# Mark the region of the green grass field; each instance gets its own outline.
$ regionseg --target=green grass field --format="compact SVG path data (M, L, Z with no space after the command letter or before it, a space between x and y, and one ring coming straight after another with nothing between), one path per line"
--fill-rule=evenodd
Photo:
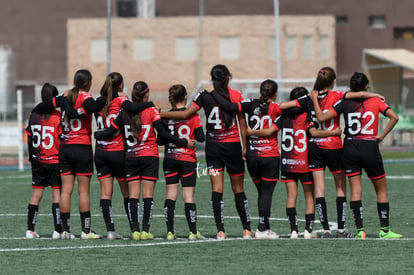
M260 274L308 273L383 274L387 273L400 274L409 274L414 271L414 263L411 257L414 251L414 212L412 188L414 176L414 161L404 160L405 154L385 153L387 159L385 167L387 172L390 203L390 221L393 231L403 234L404 238L400 240L379 240L377 236L379 227L374 189L367 178L363 176L363 187L364 223L369 238L365 240L324 239L288 240L289 228L285 213L286 190L282 183L278 183L274 193L271 226L282 238L278 240L241 240L242 228L235 209L233 196L227 179L224 193L225 209L225 225L229 240L219 242L214 239L216 231L210 205L211 190L208 178L204 176L199 178L195 198L198 210L198 228L208 239L204 241L190 242L186 240L188 229L184 216L184 207L181 197L177 200L175 229L178 239L170 243L165 240L166 229L163 214L163 207L165 192L165 183L162 176L156 185L154 214L151 230L157 240L135 242L127 239L113 241L103 240L52 240L53 222L51 214L51 198L50 189L46 189L44 197L40 205L40 214L36 228L42 238L35 240L27 240L23 238L26 228L26 210L31 194L31 172L16 172L6 171L0 172L1 195L0 224L0 274L58 274L128 274L195 274ZM92 227L97 233L105 234L104 224L99 207L99 185L95 174L91 186L91 195ZM114 190L113 201L117 231L125 236L129 235L129 228L123 208L121 195L117 186ZM335 191L332 176L327 174L327 191L328 215L333 228L336 224ZM245 186L251 210L253 230L257 225L256 191L247 174L245 181ZM72 198L71 230L76 235L80 235L80 223L77 205L77 195L74 191ZM300 188L297 205L300 231L304 226L304 206L303 193ZM348 206L347 222L346 227L354 232L354 224L352 214ZM316 217L315 230L320 231L321 227Z

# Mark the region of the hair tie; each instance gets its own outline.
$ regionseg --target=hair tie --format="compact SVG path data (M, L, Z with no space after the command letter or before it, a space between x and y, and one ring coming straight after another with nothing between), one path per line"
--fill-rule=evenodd
M144 90L137 93L139 94L144 94L149 91L149 87L148 87Z
M320 70L319 72L324 75L326 71L324 70Z

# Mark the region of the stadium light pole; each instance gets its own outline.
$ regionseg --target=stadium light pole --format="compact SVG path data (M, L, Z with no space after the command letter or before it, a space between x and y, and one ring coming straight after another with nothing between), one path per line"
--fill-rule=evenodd
M111 18L112 8L111 1L113 0L107 0L107 76L111 71Z
M274 0L274 15L275 35L275 45L276 57L276 78L279 82L282 78L281 60L280 45L280 40L279 21L279 0Z
M201 83L203 75L203 50L204 22L204 0L199 0L199 48L198 70L198 85Z

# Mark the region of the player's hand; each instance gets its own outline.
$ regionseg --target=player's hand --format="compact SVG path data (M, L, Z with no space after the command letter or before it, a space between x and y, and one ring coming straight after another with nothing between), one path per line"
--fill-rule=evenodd
M337 127L339 128L337 128L333 130L332 129L333 135L334 136L341 136L342 132L341 128Z
M376 139L378 143L381 143L382 142L384 138L380 136L375 136Z
M194 139L190 139L186 142L189 142L187 144L187 148L190 149L194 149L195 147L195 140Z
M245 161L246 161L246 150L247 152L246 148L243 148L242 153L242 160Z
M246 135L249 136L253 135L253 130L247 125L246 131Z
M315 90L311 91L313 92L310 92L309 96L313 101L317 100L319 92Z
M157 112L161 112L161 108L157 103L153 101L154 107L159 111Z

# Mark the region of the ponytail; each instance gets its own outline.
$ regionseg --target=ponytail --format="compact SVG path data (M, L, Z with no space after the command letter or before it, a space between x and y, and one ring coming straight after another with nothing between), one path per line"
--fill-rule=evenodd
M143 99L145 95L149 92L149 88L147 84L143 81L139 81L134 84L133 89L131 94L133 103L134 102L143 102ZM131 119L131 129L134 135L134 136L138 137L142 129L141 116L141 112L138 112L140 113L134 115Z

